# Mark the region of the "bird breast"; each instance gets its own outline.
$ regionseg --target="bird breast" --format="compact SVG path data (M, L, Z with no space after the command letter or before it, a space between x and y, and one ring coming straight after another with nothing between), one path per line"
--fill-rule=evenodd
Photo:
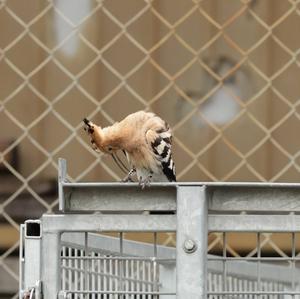
M159 164L152 151L148 147L144 145L140 145L140 146L129 152L128 153L129 159L133 165L136 169L147 169L148 171L157 172L159 171Z

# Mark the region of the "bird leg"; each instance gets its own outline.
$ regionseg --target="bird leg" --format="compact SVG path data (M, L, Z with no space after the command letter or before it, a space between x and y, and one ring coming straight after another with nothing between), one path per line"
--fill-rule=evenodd
M123 178L122 182L133 182L132 176L136 173L136 169L133 167L128 173L124 179Z
M139 186L143 187L142 188L143 190L146 186L149 187L150 185L150 183L152 179L153 174L152 170L147 177L143 180L141 176L140 175L139 182Z

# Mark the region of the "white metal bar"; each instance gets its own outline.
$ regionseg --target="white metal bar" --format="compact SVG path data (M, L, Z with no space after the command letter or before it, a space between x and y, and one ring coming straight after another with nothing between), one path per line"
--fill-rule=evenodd
M107 299L107 295L106 293L108 289L107 286L107 278L105 274L103 277L103 285L104 299ZM108 273L107 270L107 261L105 258L103 261L103 271L104 273Z
M113 281L113 290L116 290L121 292L119 284L120 280L119 265L120 261L116 260L115 261L113 267L114 275L115 277ZM116 298L116 296L113 297Z
M158 290L158 272L159 270L157 266L157 262L158 261L154 260L153 265L153 275L154 287L153 289L156 293ZM153 233L154 241L154 257L157 258L157 252L158 254L157 247L158 239L157 232L155 232ZM153 298L158 299L156 296Z
M66 259L62 259L62 289L65 290L67 289L66 284L66 265L67 261ZM66 255L66 248L64 245L62 248L62 257L65 257Z
M97 260L97 265L98 269L97 274L97 287L98 291L101 291L102 290L102 286L101 271L101 260ZM98 293L97 299L100 299L100 295ZM97 253L97 257L99 257L100 253Z
M109 272L108 272L110 276L108 279L109 281L108 289L109 293L113 291L113 266L112 259L108 260L108 262ZM109 299L111 299L111 293L109 296Z
M68 273L68 289L71 290L72 288L72 271L73 273L72 267L72 263L73 263L72 259L69 259L68 262L68 268L69 266ZM72 256L72 249L70 246L68 249L68 255L69 257Z
M96 276L95 259L95 252L92 252L91 255L92 255L91 266L91 281L92 279L91 284L92 290L95 290L96 288L95 276ZM95 294L93 294L92 297L92 299L96 299Z
M153 291L153 286L154 285L150 284L151 280L151 273L152 267L152 263L148 263L148 276L147 283L148 281L147 286L147 291L150 292L148 291Z
M85 285L84 283L85 289L85 290L89 291L89 272L88 274L89 266L89 261L88 259L84 259L84 277ZM85 242L84 251L84 255L85 257L89 257L88 240L88 235L86 231L84 234Z
M74 274L74 283L75 287L74 288L75 290L79 290L78 285L78 274L79 266L78 259L75 259L74 264L76 269ZM77 258L79 254L79 250L75 248L74 251L75 258L76 256ZM75 293L74 299L78 299L78 295L76 294Z
M225 232L224 231L222 235L223 237L223 269L222 278L223 276L222 289L223 291L227 291L227 261L226 257L227 243L227 237Z
M136 275L137 273L136 279L137 277L136 290L138 294L140 294L142 290L141 288L142 284L142 282L140 276L141 271L140 271L141 269L140 268L141 264L140 261L135 260L137 261L135 261L136 265ZM137 297L140 299L140 296Z
M135 271L134 264L134 260L131 260L130 263L130 271L131 269L130 273L131 271L130 279L131 277L130 288L130 292L131 292L135 291L135 287L134 283L135 275L134 277Z
M80 291L83 291L84 289L84 261L82 258L80 261L80 271L81 269L80 274ZM80 256L83 257L84 255L84 250L80 250ZM80 299L84 299L83 295L82 293Z
M124 290L124 277L125 273L124 264L124 260L122 259L118 261L117 261L119 268L119 273L118 290L120 291ZM119 233L120 249L120 255L122 258L123 254L123 232L121 232Z
M292 262L291 260L292 266L292 290L295 290L295 271L296 267L295 263L296 249L296 239L295 239L296 237L294 231L292 234ZM292 299L295 299L295 295L292 295Z
M145 261L141 261L140 263L142 264L142 282L143 280L142 285L142 292L146 292L146 277L145 273L146 269L145 268L146 266ZM144 296L143 294L142 299L146 299L145 294Z
M128 292L129 290L129 263L128 259L126 260L125 261L125 279L126 277L125 284L125 292ZM129 299L129 295L127 293L125 296L125 299Z

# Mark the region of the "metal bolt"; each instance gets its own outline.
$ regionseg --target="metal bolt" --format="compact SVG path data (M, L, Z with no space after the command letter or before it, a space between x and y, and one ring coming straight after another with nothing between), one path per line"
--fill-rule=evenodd
M197 247L196 243L191 239L187 239L187 241L186 239L184 243L184 247L183 247L185 252L188 253L192 253L196 251Z

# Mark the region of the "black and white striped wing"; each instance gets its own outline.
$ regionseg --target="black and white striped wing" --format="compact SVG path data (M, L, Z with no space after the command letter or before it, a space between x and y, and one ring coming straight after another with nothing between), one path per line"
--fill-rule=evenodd
M147 141L151 146L151 148L159 162L161 166L162 170L163 173L170 182L175 182L176 180L176 175L175 166L174 162L172 158L172 139L171 132L169 128L164 128L153 132L155 131L152 131L151 138L152 139Z

